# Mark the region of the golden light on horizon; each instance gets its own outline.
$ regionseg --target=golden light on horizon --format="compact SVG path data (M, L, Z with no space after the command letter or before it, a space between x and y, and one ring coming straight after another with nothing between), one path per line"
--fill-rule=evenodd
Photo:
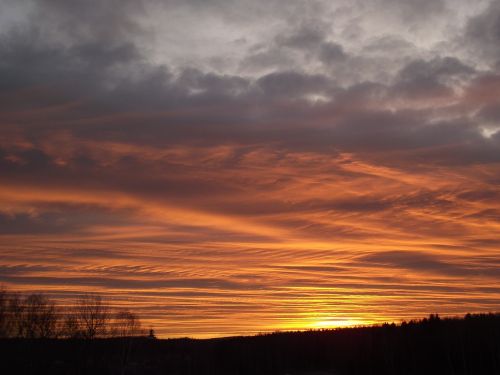
M357 320L345 319L337 319L333 318L328 320L319 320L312 324L312 327L316 329L326 329L345 328L352 327L369 325L370 323L362 321Z

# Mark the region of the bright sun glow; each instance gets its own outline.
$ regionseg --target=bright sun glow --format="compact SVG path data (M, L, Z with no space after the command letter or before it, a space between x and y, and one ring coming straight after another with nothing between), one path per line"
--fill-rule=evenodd
M357 326L365 324L364 322L358 320L346 319L331 319L329 320L325 320L314 322L312 326L316 329L328 329L335 328L350 327Z

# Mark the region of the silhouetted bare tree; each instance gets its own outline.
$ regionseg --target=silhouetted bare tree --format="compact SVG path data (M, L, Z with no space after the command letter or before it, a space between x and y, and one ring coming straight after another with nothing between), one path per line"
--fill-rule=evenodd
M58 337L91 339L103 337L124 337L145 336L138 316L127 310L120 310L116 312L110 312L110 308L104 303L101 296L93 294L82 295L71 307L62 309L47 297L41 294L31 294L24 297L17 293L12 293L0 288L0 338L54 338Z
M117 337L127 337L143 335L144 333L141 328L141 324L139 319L137 315L127 310L122 310L115 313L113 318L112 325L112 330L111 335Z
M7 302L7 320L6 325L7 337L24 337L24 322L23 324L24 305L22 299L20 295L16 293L7 293L6 296Z
M9 318L8 301L8 297L7 292L3 289L1 289L0 292L0 338L3 338L8 337L8 328Z
M79 298L77 305L77 310L75 316L77 323L81 333L82 337L89 339L93 339L97 337L106 337L107 325L109 318L109 309L103 302L101 296L93 294L88 294Z
M53 338L57 336L57 330L58 316L55 304L46 297L41 294L31 294L22 301L21 327L22 326L23 337L30 338Z
M80 328L78 320L76 315L74 309L70 309L64 314L64 318L61 327L61 336L68 338L81 338L83 337L81 328Z
M58 321L59 315L55 304L46 297L40 294L33 294L23 297L16 293L12 293L2 290L0 293L0 337L39 338L52 338L57 336L58 332Z

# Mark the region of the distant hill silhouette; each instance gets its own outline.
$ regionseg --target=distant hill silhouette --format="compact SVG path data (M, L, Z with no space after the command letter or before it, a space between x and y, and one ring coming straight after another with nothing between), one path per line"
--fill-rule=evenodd
M220 375L269 374L283 375L372 374L441 374L500 374L500 314L468 314L462 318L441 318L435 314L423 320L377 326L301 332L285 332L246 337L236 337L204 340L184 339L155 340L142 337L87 339L80 338L54 339L0 339L1 371L5 374L138 374Z

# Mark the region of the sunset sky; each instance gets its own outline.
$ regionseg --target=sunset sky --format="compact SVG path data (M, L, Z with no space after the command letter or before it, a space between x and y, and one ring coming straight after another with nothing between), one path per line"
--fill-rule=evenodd
M145 327L153 326L160 337L211 337L294 329L322 328L419 318L435 312L444 315L500 311L500 1L478 0L142 0L0 0L0 285L14 291L45 292L63 304L84 292L101 293L112 306L126 307L139 314Z

